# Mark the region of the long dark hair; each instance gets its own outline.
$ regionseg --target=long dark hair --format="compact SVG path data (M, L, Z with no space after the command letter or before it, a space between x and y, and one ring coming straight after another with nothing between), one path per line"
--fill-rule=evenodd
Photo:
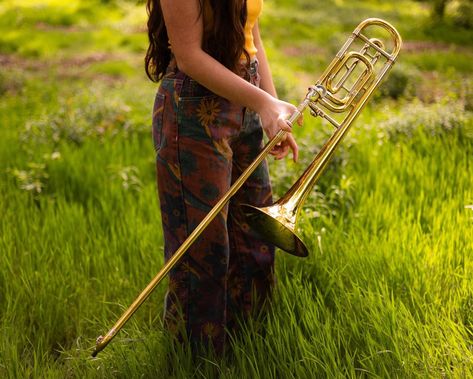
M202 48L213 57L229 69L236 72L238 68L238 63L243 55L249 60L248 54L244 48L245 40L244 31L247 15L246 0L199 0L200 6L200 17L204 17L204 31ZM145 58L145 70L148 77L153 81L157 82L162 78L171 59L171 53L168 36L159 0L147 0L147 10L149 17L147 25L148 29L149 46Z

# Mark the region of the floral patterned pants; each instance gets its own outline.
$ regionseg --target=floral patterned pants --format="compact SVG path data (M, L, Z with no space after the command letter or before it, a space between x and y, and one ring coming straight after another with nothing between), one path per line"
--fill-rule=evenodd
M177 69L176 63L172 61L156 95L153 114L153 136L156 152L157 179L165 244L165 260L169 259L192 231L209 212L261 150L263 145L263 132L258 115L214 94ZM210 346L218 352L223 352L226 330L235 330L236 320L260 311L270 295L274 279L274 247L260 241L252 234L239 207L241 203L263 206L271 204L272 196L267 164L263 162L253 173L244 185L194 243L169 275L169 286L165 302L165 326L180 340L189 340L194 347L200 344ZM258 86L257 61L246 72L246 79Z

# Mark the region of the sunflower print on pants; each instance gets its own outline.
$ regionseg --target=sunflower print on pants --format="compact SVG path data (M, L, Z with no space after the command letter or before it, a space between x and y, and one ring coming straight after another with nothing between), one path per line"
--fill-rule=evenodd
M258 114L234 104L216 95L181 72L172 61L156 95L153 114L153 137L156 155L157 181L165 243L165 260L169 260L172 255L259 153L263 146L263 132ZM168 289L165 301L165 325L180 341L187 340L194 346L210 346L218 352L222 352L225 346L226 330L235 330L237 318L244 318L261 309L263 305L270 296L274 280L274 247L260 241L254 237L238 204L245 203L265 207L273 202L267 165L264 161L253 173L243 186L192 245L180 261L170 272ZM254 62L246 78L258 86L259 78Z

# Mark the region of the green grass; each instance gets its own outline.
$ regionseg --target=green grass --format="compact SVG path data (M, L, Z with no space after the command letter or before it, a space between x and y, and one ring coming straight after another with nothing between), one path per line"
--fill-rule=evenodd
M405 58L405 60L420 69L424 71L449 72L453 71L461 73L468 74L471 72L471 63L473 58L473 54L458 53L457 51L443 51L434 53L430 52L420 52L412 54Z
M300 232L310 249L310 257L301 260L279 251L277 258L278 283L272 307L265 320L252 320L232 343L232 356L222 360L211 355L192 360L187 346L175 347L161 326L165 283L159 287L98 359L89 358L96 337L108 329L162 266L163 244L156 190L150 117L156 86L147 80L142 69L146 38L141 29L146 16L142 5L122 1L20 1L0 3L0 58L6 62L0 73L0 378L119 378L150 377L200 378L427 377L465 378L473 375L473 168L473 105L471 73L471 31L456 28L447 21L439 27L443 35L434 35L429 25L428 10L420 2L354 1L266 1L262 28L280 96L297 103L308 85L320 74L354 26L367 16L382 16L397 26L407 42L429 43L427 50L403 52L390 79L359 118L306 203L300 222ZM295 131L301 150L300 163L270 161L275 195L282 195L313 158L330 129L307 115L304 126Z

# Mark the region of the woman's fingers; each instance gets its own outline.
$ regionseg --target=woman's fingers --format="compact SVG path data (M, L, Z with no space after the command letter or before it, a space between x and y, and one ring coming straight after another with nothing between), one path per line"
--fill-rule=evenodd
M285 132L281 140L269 153L277 159L281 159L288 155L289 151L292 150L293 159L296 163L298 159L298 147L293 135L292 134L292 125L288 120L291 114L298 109L294 105L275 99L275 103L277 106L276 112L271 114L269 111L270 108L266 108L267 112L260 114L263 126L266 134L271 140L280 130L284 130ZM302 125L303 120L302 115L297 119L297 124Z
M289 145L288 145L284 143L281 143L277 145L270 151L270 154L274 156L277 160L284 158L288 153L289 149Z
M298 146L292 134L287 134L287 137L281 144L277 149L273 155L275 156L275 159L281 159L287 156L289 152L289 150L292 150L293 159L294 163L298 161Z
M286 135L286 139L278 144L271 150L270 154L274 156L278 160L283 158L287 156L290 149L292 152L294 162L298 162L298 146L292 134L288 133Z
M293 161L296 162L298 161L298 146L292 134L287 135L287 139L285 141L292 151L293 157Z

